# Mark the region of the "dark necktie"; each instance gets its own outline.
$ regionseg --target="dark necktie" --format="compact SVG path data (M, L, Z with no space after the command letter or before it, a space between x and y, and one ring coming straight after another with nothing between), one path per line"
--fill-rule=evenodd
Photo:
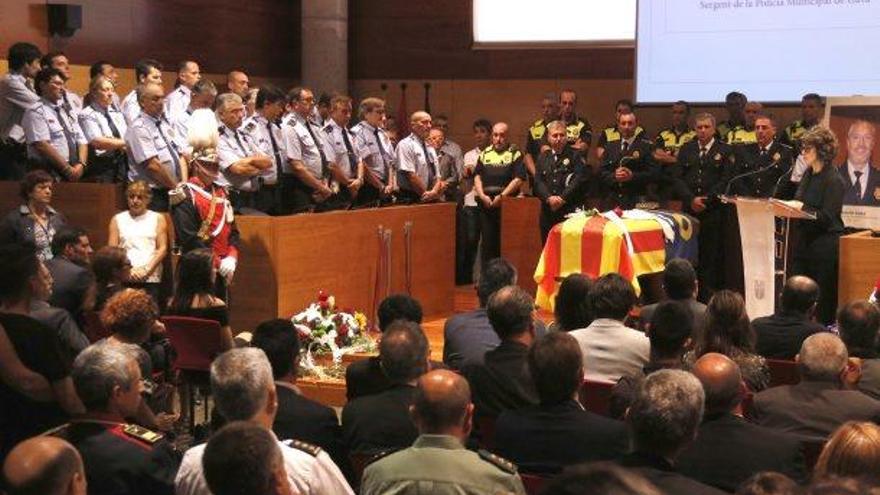
M699 156L700 160L703 160L708 150L707 149L705 146L701 146L700 149Z
M376 127L373 131L376 143L379 150L379 154L383 165L383 170L387 172L388 165L385 156L385 150L383 146L382 142L380 138L380 130Z
M156 120L155 123L156 128L160 136L166 145L169 149L169 153L172 159L175 175L175 179L179 179L181 175L180 174L180 165L176 147L169 141L162 130L160 120Z
M102 113L108 124L112 134L117 139L121 138L121 134L109 114L109 109L105 108Z
M626 154L628 150L629 146L629 145L628 141L624 140L623 142L622 140L621 150L622 154Z
M347 151L347 155L350 167L351 172L350 177L357 177L357 162L353 148L350 140L348 134L348 130L340 126L340 129L342 133L343 141Z
M856 195L860 200L862 196L860 179L864 172L858 171L854 171L855 178L855 182L853 184L853 190Z
M436 178L436 174L435 170L434 163L431 159L426 145L424 140L420 140L421 145L424 153L426 162L428 167L428 180L426 185L425 183L426 188L432 187L434 182Z
M267 121L266 124L266 129L268 133L274 156L276 164L276 174L280 177L281 171L282 161L276 140L275 139L273 131L271 122Z
M73 164L79 161L77 145L72 132L67 122L62 114L62 106L59 105L54 107L56 113L60 124L61 125L67 142L69 155L68 159L68 163Z
M760 155L761 157L765 157L767 153L767 149L762 147L760 150Z
M234 131L231 131L235 139L240 151L241 151L243 155L242 158L249 156L248 152L243 143L237 130L232 130Z
M330 175L329 170L328 162L319 141L317 137L311 128L311 125L307 119L304 119L304 125L314 142L319 154L321 161L321 172L322 178L329 178Z

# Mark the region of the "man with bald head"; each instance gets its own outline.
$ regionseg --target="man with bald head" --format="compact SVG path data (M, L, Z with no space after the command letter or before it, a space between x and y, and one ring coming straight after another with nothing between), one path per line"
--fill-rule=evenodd
M750 423L742 417L742 401L747 391L738 365L728 357L717 353L707 353L697 360L691 372L701 381L705 395L705 414L695 439L678 458L677 463L681 474L732 493L740 484L756 472L767 471L781 472L800 482L807 481L799 438L792 435L779 432Z
M227 78L227 89L231 92L238 95L242 100L246 99L250 87L249 84L250 83L248 75L243 70L233 70L228 73Z
M799 384L774 387L756 394L754 398L753 415L756 422L761 425L788 432L810 439L823 440L846 421L872 421L880 424L880 402L853 388L859 379L860 367L858 360L850 357L844 344L838 336L827 332L811 335L805 340L797 357L801 380Z
M418 381L413 403L410 407L410 414L419 431L419 436L411 447L383 458L368 466L364 473L361 493L367 495L388 493L407 494L413 493L463 494L505 493L526 494L514 464L486 451L474 452L465 449L464 445L472 428L474 406L470 399L470 388L466 380L456 373L446 370L436 370L423 375Z
M399 200L405 203L432 202L440 200L444 185L439 179L440 175L436 150L426 143L432 126L432 118L427 112L417 111L412 114L410 120L411 134L399 142L397 146L398 182L400 189Z
M856 120L848 129L846 142L847 146L847 161L838 169L844 181L845 186L843 203L849 205L880 206L880 173L871 162L876 130L873 123L863 120Z
M165 116L170 119L176 118L179 113L185 112L190 103L193 88L198 81L202 79L199 64L192 60L181 61L178 67L178 72L176 86L166 97L164 103Z
M808 277L799 275L788 278L784 287L779 311L773 315L756 318L752 323L757 338L756 345L756 353L767 358L789 360L796 356L804 340L811 335L825 330L824 326L816 321L816 312L820 289L816 282Z
M527 178L522 152L509 142L508 133L509 128L507 123L499 122L492 127L491 145L480 154L474 173L474 186L475 196L480 209L481 235L481 260L484 264L500 256L500 211L502 198L517 195L521 185Z
M9 495L87 495L87 486L82 459L74 447L62 439L45 436L40 436L23 441L14 448L6 458L3 467L3 474Z

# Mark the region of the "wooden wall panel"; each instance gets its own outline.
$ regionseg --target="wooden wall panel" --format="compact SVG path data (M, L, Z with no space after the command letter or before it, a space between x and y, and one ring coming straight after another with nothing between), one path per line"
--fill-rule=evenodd
M575 78L592 79L631 78L633 74L634 49L620 49L472 50L471 0L387 0L380 2L373 0L349 0L349 53L350 75L353 79L392 78L398 79L413 78L498 79L513 78ZM562 14L559 21L567 22Z
M203 72L224 73L235 67L241 67L253 75L297 80L300 76L301 1L297 0L251 0L247 2L231 2L208 0L76 0L83 7L83 27L70 38L50 40L48 35L45 4L24 0L4 0L0 5L0 17L3 21L3 30L0 36L0 53L5 54L11 44L17 41L33 41L42 49L57 48L65 51L73 63L87 66L96 60L105 59L122 67L132 67L140 57L155 57L173 71L180 60L192 57L201 63Z
M518 274L518 285L534 296L537 287L533 276L543 248L541 241L539 224L540 202L537 198L506 198L502 201L501 230L501 255L516 267Z

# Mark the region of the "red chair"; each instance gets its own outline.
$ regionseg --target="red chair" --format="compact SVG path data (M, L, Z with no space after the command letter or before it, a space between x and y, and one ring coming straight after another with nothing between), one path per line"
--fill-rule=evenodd
M523 483L525 490L528 495L537 495L541 493L541 491L550 478L538 474L520 473L520 477Z
M584 380L579 391L579 401L586 410L605 416L610 416L610 406L611 394L614 384L609 383Z
M100 316L99 312L93 311L86 311L84 315L85 324L83 330L90 343L94 343L105 338L110 336L111 334L104 326L100 320Z
M195 389L202 390L205 397L205 422L209 417L207 399L210 394L209 379L210 367L214 358L224 350L222 340L220 324L216 321L196 318L167 316L161 319L166 328L170 342L176 353L176 357L173 364L175 369L179 371L187 396L190 430L194 430L195 422Z
M800 377L796 361L783 360L767 359L766 362L770 372L770 380L769 387L773 387L783 385L793 385L799 383Z

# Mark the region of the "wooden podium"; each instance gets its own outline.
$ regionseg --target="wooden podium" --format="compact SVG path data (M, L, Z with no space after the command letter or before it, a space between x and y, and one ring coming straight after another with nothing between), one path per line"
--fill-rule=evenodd
M501 256L506 259L518 270L518 285L530 294L534 294L536 289L534 275L543 247L540 234L539 219L541 204L539 199L534 197L512 198L504 197L501 203Z
M880 274L880 237L874 237L871 231L862 231L840 237L839 256L838 304L842 305L857 300L865 300L871 293Z

